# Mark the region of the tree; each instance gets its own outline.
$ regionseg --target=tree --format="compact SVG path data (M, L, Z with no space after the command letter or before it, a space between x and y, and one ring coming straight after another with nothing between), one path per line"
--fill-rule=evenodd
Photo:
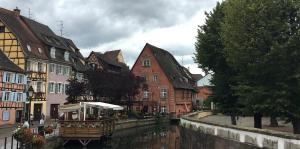
M234 91L231 87L234 82L231 78L236 73L229 66L226 61L226 56L225 49L220 36L221 30L221 25L224 19L224 7L225 3L223 2L221 5L219 2L212 12L206 14L206 20L205 24L199 27L198 31L197 42L195 43L196 49L195 59L201 69L202 68L205 72L211 72L213 76L211 81L213 85L212 90L213 94L210 96L211 100L215 102L218 109L223 113L231 115L231 123L236 126L236 117L239 112L239 108L240 106L238 101L238 97L234 95Z
M70 79L68 80L69 84L66 90L66 94L68 95L67 99L68 103L75 103L77 102L77 98L80 96L84 95L86 92L86 86L84 82L80 82L76 79Z
M135 96L135 95L139 94L139 90L141 87L143 80L140 78L135 76L131 72L127 71L118 72L114 72L98 70L92 70L87 72L88 85L88 89L93 95L94 102L95 101L104 101L115 104L126 104L129 110L131 110L132 103Z
M262 128L261 119L264 113L274 116L274 114L284 114L291 119L294 129L294 133L300 133L300 110L295 107L300 105L299 98L299 76L299 58L300 54L299 33L299 9L298 5L295 1L291 0L282 1L278 0L271 1L259 0L254 1L250 0L228 0L228 5L225 6L225 17L221 35L225 50L228 56L226 60L230 66L238 73L234 77L237 83L233 86L235 94L239 97L248 110L253 111L254 117L254 124L256 128Z

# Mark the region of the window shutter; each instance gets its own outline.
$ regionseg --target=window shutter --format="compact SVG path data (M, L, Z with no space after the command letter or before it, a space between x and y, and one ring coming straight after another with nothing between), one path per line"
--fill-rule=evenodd
M55 93L58 93L58 83L56 83L55 86Z
M14 99L13 97L14 101L17 101L18 96L17 98L18 94L17 92L13 92Z
M27 76L25 75L23 75L24 79L23 77L23 84L27 84Z
M5 91L2 91L2 101L4 101L5 97Z
M59 68L57 64L56 67L56 73L57 75L59 71L58 68Z
M11 73L13 74L9 77L11 77L10 80L11 83L15 83L16 78L16 74L15 73Z
M3 82L6 82L6 78L7 72L3 72Z
M9 97L8 101L14 101L14 92L11 92L9 93Z
M27 97L26 93L23 93L23 102L27 102Z
M20 75L19 74L15 74L15 83L21 83L23 82L19 82L19 79Z
M50 93L50 91L51 83L48 83L48 93Z

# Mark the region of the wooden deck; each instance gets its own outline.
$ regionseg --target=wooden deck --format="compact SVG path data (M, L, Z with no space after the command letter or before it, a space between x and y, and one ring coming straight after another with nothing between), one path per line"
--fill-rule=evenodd
M64 144L65 144L70 140L76 140L80 141L83 146L85 146L92 140L98 140L102 137L106 135L112 134L115 128L115 120L113 119L104 119L106 120L90 121L60 121L61 126L59 129L59 133L60 137L64 140Z

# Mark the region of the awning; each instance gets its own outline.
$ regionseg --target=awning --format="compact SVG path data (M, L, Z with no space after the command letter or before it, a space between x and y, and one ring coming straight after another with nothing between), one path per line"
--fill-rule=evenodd
M79 110L81 106L80 105L78 102L77 104L73 104L61 105L59 107L60 112L70 112Z
M123 110L124 108L122 106L110 104L101 102L81 102L82 106L84 104L88 106L97 107L101 108L102 109L106 109L119 110Z
M116 105L100 102L81 102L79 103L73 104L61 105L59 109L61 113L62 112L67 112L78 111L82 106L83 108L85 104L86 107L95 107L101 109L106 109L119 110L123 110L124 108L122 106Z

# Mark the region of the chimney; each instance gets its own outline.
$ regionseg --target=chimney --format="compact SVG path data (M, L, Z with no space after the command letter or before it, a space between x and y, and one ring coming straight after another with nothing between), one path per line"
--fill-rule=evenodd
M17 6L14 10L13 8L13 10L17 16L19 16L21 11L20 8L19 10Z

